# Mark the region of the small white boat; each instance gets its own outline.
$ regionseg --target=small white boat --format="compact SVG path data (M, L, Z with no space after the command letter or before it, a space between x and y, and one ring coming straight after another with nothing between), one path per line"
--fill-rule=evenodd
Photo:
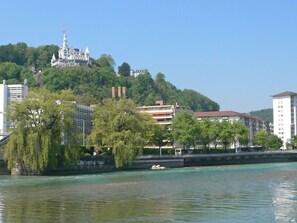
M166 167L158 165L154 165L150 168L153 170L157 170L166 169Z

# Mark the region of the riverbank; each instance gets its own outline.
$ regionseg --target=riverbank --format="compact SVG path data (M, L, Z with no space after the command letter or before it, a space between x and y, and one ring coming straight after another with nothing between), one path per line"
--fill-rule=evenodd
M133 170L150 169L154 165L159 165L166 168L177 168L199 166L229 165L251 164L262 163L291 162L297 162L297 151L278 151L276 152L251 152L239 153L217 154L208 154L186 155L149 156L141 156L137 158L131 166L125 167L119 170ZM103 173L107 172L118 171L115 166L114 161L111 157L104 157L104 160L90 157L89 160L80 161L77 167L63 168L58 168L54 170L49 170L43 173L46 175L69 175L80 174ZM0 160L0 174L8 174L10 173L4 165L2 160L2 166Z

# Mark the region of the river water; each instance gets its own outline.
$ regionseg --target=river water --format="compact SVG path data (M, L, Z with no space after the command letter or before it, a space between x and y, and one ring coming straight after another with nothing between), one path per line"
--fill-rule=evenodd
M118 172L94 175L35 177L28 177L0 176L0 222L28 222L32 223L47 222L53 223L60 222L119 222L123 223L160 222L229 222L297 222L297 163L280 163L274 164L241 165L157 170Z

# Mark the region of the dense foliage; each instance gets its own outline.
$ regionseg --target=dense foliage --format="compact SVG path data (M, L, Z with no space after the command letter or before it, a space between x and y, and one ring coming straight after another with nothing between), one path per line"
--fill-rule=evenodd
M114 154L116 167L122 167L128 164L132 164L132 162L136 156L141 154L143 147L147 144L152 126L155 124L152 118L146 114L140 113L134 102L128 99L121 99L117 101L112 99L109 99L104 101L103 105L96 107L93 114L94 120L94 126L89 138L90 144L95 145L98 150L104 147L109 147L112 151L113 156Z
M268 149L277 150L281 148L283 144L283 141L275 135L269 135L266 131L262 130L260 130L255 134L254 139L253 138L255 144L260 146L265 149Z
M34 87L43 86L47 89L53 92L58 92L62 90L69 89L73 90L78 102L85 104L97 104L105 99L111 97L111 87L125 86L127 90L127 97L131 99L138 105L154 105L156 100L162 100L167 104L173 104L177 103L182 106L188 106L194 111L212 111L219 110L219 105L208 98L193 90L186 89L182 90L178 89L169 82L165 80L165 75L161 73L157 74L154 80L149 72L135 78L128 75L130 68L129 64L125 62L119 67L120 76L117 75L114 69L116 64L110 55L104 54L99 59L92 59L93 67L74 67L59 69L50 66L50 59L54 53L57 58L58 47L53 45L43 46L35 48L29 47L24 43L18 43L14 45L12 44L0 46L0 81L7 80L7 83L22 83L24 78L28 79L29 87Z
M23 174L39 173L48 168L54 168L58 166L59 160L64 166L77 160L79 151L73 133L72 135L73 121L72 116L74 109L72 102L74 96L69 92L63 92L60 94L50 93L45 90L39 90L37 91L31 91L28 97L21 102L15 102L11 105L9 114L10 122L14 124L14 129L5 148L5 152L4 156L8 163L8 168L19 168Z
M240 145L247 145L248 141L248 135L249 131L242 123L238 122L232 122L226 121L220 122L216 120L211 122L209 119L197 120L189 111L183 111L178 113L173 121L172 126L172 133L174 140L180 144L184 148L196 148L197 145L203 145L204 148L210 148L211 143L215 148L219 145L223 145L225 149L232 144L236 147Z
M253 116L258 117L265 121L267 121L271 123L273 123L273 109L261 109L263 110L255 111L251 111L249 114Z

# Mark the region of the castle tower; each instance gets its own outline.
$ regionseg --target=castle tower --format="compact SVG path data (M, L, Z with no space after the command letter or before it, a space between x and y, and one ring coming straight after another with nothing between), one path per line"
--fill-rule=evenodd
M66 32L64 30L63 41L63 49L68 49L67 38Z

